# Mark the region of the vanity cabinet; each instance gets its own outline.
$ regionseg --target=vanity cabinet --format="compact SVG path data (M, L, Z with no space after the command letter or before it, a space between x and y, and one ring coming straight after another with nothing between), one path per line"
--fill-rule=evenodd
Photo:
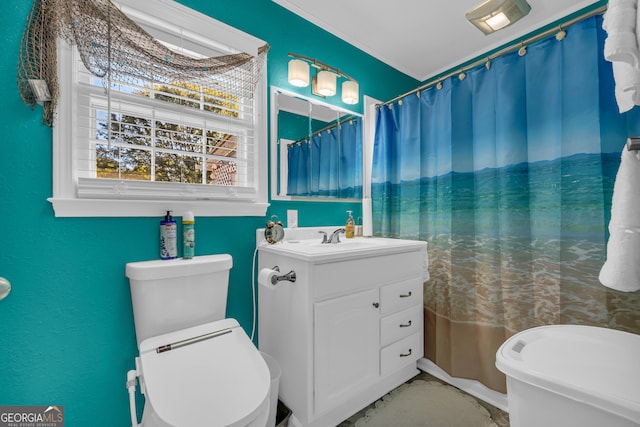
M372 382L379 374L379 363L377 355L379 348L379 334L378 311L374 306L379 300L377 290L371 290L325 301L314 304L314 376L315 380L314 389L315 410L320 413L327 411L341 403L351 394Z
M336 248L327 247L325 253L311 255L303 250L305 246L287 242L259 248L259 269L278 266L282 273L295 270L297 278L295 283L284 281L274 286L258 285L259 313L259 349L276 358L282 370L279 397L293 412L289 425L324 426L336 425L417 374L416 361L423 356L423 283L425 276L426 243L392 239L381 239L392 241L376 250L367 250L366 246L357 250L340 252L333 257L329 252Z

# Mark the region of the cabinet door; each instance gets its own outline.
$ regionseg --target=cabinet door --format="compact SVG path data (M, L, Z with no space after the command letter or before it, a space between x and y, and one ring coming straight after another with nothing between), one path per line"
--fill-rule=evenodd
M315 335L314 340L314 361L315 415L319 414L334 407L371 384L379 378L379 309L378 290L375 289L314 304Z

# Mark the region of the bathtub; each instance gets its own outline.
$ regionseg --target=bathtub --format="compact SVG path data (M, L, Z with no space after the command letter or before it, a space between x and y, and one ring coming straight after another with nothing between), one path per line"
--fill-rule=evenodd
M496 367L506 375L509 414L512 427L572 427L640 427L640 335L604 328L573 325L554 325L533 328L516 334L503 343L496 355Z

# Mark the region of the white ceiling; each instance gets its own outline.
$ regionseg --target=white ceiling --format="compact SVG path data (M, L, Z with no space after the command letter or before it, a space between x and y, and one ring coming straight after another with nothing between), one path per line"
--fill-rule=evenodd
M278 4L400 71L418 80L422 81L441 73L585 7L598 2L593 0L528 0L532 10L528 15L512 25L490 35L485 35L466 20L465 13L483 0L308 0L272 0Z

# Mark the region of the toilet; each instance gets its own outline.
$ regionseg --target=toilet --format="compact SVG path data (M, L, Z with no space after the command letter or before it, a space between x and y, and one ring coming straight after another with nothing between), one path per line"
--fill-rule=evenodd
M266 362L237 321L225 318L229 274L233 259L227 254L194 257L190 259L158 260L128 263L125 270L130 284L136 336L139 352L136 362L136 374L139 378L140 388L146 399L141 426L147 427L236 426L265 427L269 414L270 373Z

